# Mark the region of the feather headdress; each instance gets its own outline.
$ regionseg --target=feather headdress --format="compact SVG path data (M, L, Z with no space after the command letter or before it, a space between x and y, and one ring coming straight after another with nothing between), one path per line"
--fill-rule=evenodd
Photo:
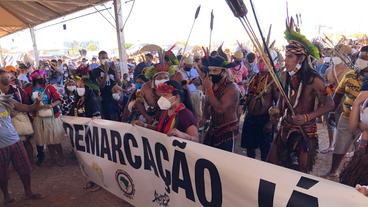
M291 17L289 21L287 19L286 24L286 31L284 32L285 38L288 42L290 46L296 49L291 51L299 54L307 53L304 55L310 55L317 59L319 58L319 52L317 47L311 42L302 34L300 32L300 28L298 28L294 21L293 17Z
M153 66L148 67L144 69L144 73L146 77L146 78L151 79L155 77L158 74L162 72L166 72L170 75L168 76L173 76L176 72L178 68L179 62L172 50L175 46L174 44L169 50L165 52L165 51L160 48L158 51L160 63L156 64Z

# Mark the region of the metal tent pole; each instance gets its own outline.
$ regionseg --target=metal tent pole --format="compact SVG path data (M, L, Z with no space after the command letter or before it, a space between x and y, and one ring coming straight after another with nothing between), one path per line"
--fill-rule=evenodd
M33 49L35 61L35 66L38 66L39 62L39 52L37 48L37 44L36 39L34 27L30 27L30 31L33 47Z
M122 8L122 4L121 0L114 0L115 21L116 25L117 37L118 42L119 60L120 58L119 64L121 72L121 78L122 78L124 73L128 73L127 62L126 51L125 44L125 40L123 28L124 22L123 24Z

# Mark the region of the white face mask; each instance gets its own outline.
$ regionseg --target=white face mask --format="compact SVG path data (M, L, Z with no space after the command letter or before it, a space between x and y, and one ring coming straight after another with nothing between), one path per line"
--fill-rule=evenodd
M38 98L40 93L38 92L33 92L32 95L32 100L34 101Z
M119 101L121 96L121 94L119 93L113 93L112 96L114 100Z
M324 63L330 63L332 58L330 57L324 57L323 59Z
M355 68L359 70L363 70L367 68L368 66L368 61L366 60L364 60L360 58L358 58L355 63Z
M172 104L171 103L168 99L162 96L161 96L157 102L158 105L161 110L166 110L170 109Z
M340 64L344 62L340 59L342 58L337 57L333 57L332 60L335 66Z
M292 71L288 71L288 72L290 76L294 76L300 69L302 66L302 65L298 63L296 66L296 69Z
M166 82L170 80L168 79L164 79L160 80L155 80L155 84L156 88L161 84Z
M67 89L71 92L75 91L77 88L76 86L67 86Z
M360 115L360 121L364 124L368 124L368 107L366 106L368 102L368 98L367 100L365 100L361 108Z
M84 96L85 94L85 88L77 88L77 92L78 96Z

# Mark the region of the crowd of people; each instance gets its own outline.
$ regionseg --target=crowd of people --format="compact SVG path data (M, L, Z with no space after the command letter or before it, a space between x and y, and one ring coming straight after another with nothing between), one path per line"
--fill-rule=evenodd
M5 202L13 202L8 191L8 166L12 162L25 187L26 198L39 199L42 195L32 192L30 185L31 166L34 161L37 166L66 165L61 143L65 136L61 119L61 115L96 118L129 123L154 130L165 134L200 143L229 152L234 152L235 140L241 139L241 147L245 149L248 157L256 158L256 149L260 149L260 160L307 173L312 171L317 153L332 153L332 166L324 178L337 179L344 184L357 187L359 191L367 194L367 188L361 185L368 185L368 151L368 46L360 45L349 45L349 41L341 41L335 48L324 48L316 42L312 43L301 34L290 27L284 54L271 46L269 47L270 59L241 47L232 54L225 54L220 47L217 51L208 51L204 49L202 54L190 54L176 55L171 50L145 54L143 62L138 63L130 62L128 72L122 74L116 61L111 61L106 51L99 52L98 57L90 60L82 58L78 67L73 67L62 59L43 60L36 66L20 63L16 66L6 66L0 70L0 186L4 194ZM319 150L318 146L317 125L318 121L325 121L329 135L329 148ZM337 172L345 156L353 154L341 173ZM282 88L278 87L277 81L281 82Z

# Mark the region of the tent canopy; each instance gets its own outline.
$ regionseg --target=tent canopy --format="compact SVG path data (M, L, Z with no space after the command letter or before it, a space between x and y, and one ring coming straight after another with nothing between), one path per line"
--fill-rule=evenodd
M32 27L57 18L82 10L90 7L96 5L109 1L110 0L0 0L0 37L2 37L21 30Z

